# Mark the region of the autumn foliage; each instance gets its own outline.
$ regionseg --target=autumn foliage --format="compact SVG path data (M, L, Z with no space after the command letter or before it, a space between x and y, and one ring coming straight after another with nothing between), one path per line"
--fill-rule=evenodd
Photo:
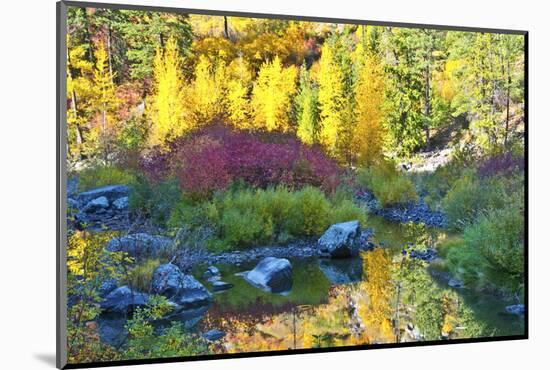
M235 181L242 181L250 185L263 188L279 184L298 189L306 185L317 186L330 193L337 187L339 168L331 159L327 158L319 148L304 145L292 136L282 135L271 135L263 137L218 126L210 126L185 137L171 142L167 151L157 149L141 161L141 167L151 180L158 181L171 177L178 177L182 190L202 196L209 194L214 190L223 189Z

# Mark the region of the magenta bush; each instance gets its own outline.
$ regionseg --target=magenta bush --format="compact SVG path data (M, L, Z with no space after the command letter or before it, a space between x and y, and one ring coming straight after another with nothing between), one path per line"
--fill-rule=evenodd
M509 152L507 152L489 158L482 162L478 168L478 175L482 177L486 177L493 176L498 174L507 173L516 170L524 170L524 156L516 156Z
M201 196L209 194L214 190L226 188L233 181L241 180L252 186L264 188L274 185L283 185L295 189L308 185L319 187L328 193L334 191L339 182L339 168L333 161L326 157L319 148L306 146L290 135L239 132L218 126L212 126L170 143L166 151L155 150L140 161L141 168L151 180L158 181L170 177L178 177L182 190Z

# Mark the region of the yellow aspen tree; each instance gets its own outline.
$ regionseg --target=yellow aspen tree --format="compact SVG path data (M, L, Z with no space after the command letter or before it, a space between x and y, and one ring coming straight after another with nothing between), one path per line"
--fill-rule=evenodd
M336 153L339 132L342 122L342 113L344 100L343 81L342 71L334 59L333 51L327 42L322 46L318 77L319 92L318 97L320 109L320 123L319 138L320 142L333 157Z
M225 96L226 103L227 117L232 125L238 129L247 129L251 128L250 115L250 102L248 96L250 83L252 78L248 64L241 55L229 64L227 73L228 77L226 97Z
M195 79L193 83L192 95L193 107L195 119L195 125L201 125L213 119L218 111L218 105L219 95L214 73L213 66L209 59L203 55L201 55L195 69Z
M381 159L385 135L385 130L383 126L384 113L383 115L384 92L385 86L382 66L378 58L372 55L366 55L359 73L355 96L356 102L355 114L357 120L353 135L353 149L357 157L358 164L363 165L370 165Z
M101 123L101 129L99 137L100 141L99 145L102 149L105 160L109 151L110 143L113 134L114 126L114 114L117 108L119 101L116 96L115 86L111 77L108 62L108 55L104 44L102 42L98 44L94 54L96 61L93 73L93 83L95 96L94 103L95 108L101 115L100 119Z
M167 41L164 51L157 47L154 63L154 94L152 106L152 124L150 136L151 145L163 145L165 141L184 134L191 128L188 120L184 102L185 96L184 97L185 86L181 71L181 59L179 55L176 40L171 38Z
M227 101L227 112L229 121L238 129L246 129L250 127L249 108L249 102L247 98L248 88L239 80L232 80L228 82Z
M86 152L88 130L90 126L90 120L92 112L91 105L94 93L91 77L93 73L94 64L85 59L86 50L83 45L77 45L67 50L67 97L68 101L67 112L68 138L68 155L73 158L78 158ZM71 43L68 35L67 37L67 44Z
M282 65L280 59L276 56L272 62L266 62L261 66L256 83L254 87L251 103L253 112L253 119L254 127L260 129L264 129L268 131L281 131L286 132L290 130L291 126L290 117L289 117L292 105L291 97L295 93L296 85L297 69L293 66L285 68Z

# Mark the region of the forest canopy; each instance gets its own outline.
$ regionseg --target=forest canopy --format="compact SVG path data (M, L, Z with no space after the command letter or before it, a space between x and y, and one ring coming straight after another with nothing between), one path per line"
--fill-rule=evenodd
M362 25L349 25L281 20L70 7L68 19L67 87L69 143L68 148L69 163L76 164L83 160L96 160L108 163L121 158L133 158L153 147L166 147L167 143L214 122L221 122L238 130L294 134L303 144L320 146L325 153L344 166L370 165L384 157L407 158L438 145L433 136L449 127L459 125L463 139L484 152L503 152L523 137L524 97L524 69L523 36L519 35Z

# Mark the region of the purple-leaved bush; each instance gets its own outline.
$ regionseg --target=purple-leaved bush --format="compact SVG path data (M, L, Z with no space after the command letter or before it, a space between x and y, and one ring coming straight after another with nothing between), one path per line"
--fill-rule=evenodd
M270 186L284 185L295 190L306 185L316 186L327 192L334 191L339 181L339 167L317 147L306 146L290 135L253 133L232 130L216 124L169 143L167 150L156 150L141 160L140 167L152 181L158 181L170 177L179 177L181 189L200 197L206 196L215 190L227 188L233 181L241 180L252 186L263 188Z
M509 152L505 153L499 154L491 157L482 162L478 168L478 175L482 177L488 177L511 172L515 170L524 170L524 156L516 156Z

